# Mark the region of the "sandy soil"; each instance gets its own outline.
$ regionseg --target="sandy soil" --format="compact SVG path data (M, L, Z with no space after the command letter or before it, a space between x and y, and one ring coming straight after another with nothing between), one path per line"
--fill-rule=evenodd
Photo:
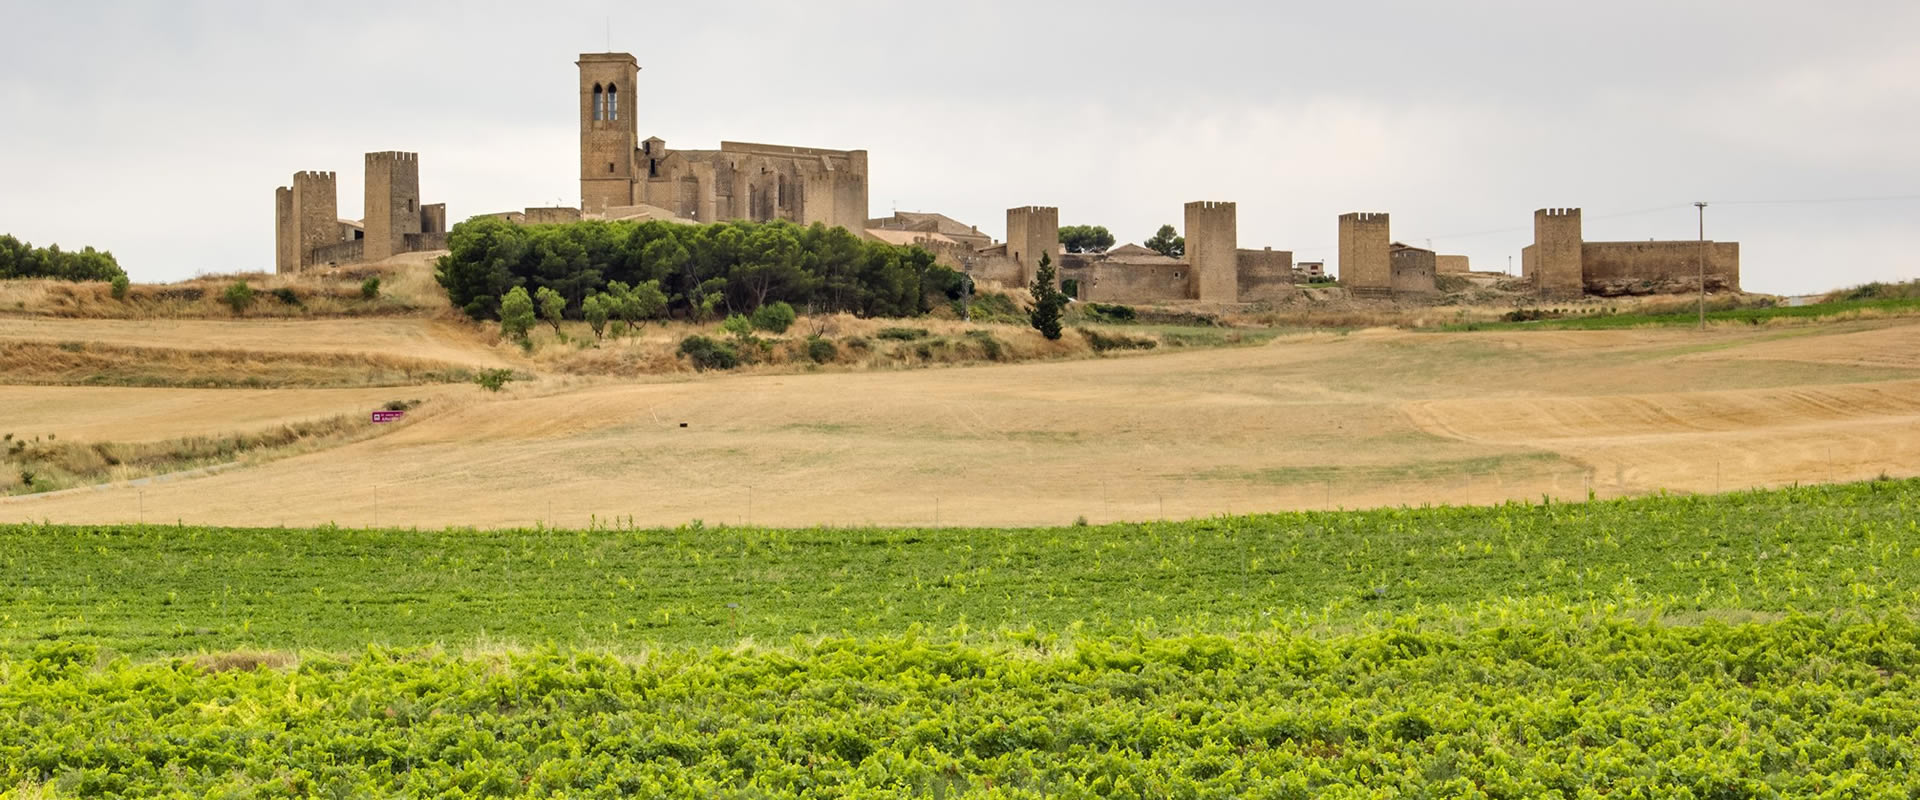
M1920 323L1886 319L1805 328L1431 334L1387 331L1289 336L1259 347L1001 366L879 372L722 376L643 384L546 380L495 397L461 386L459 401L418 423L376 439L208 477L0 503L0 518L98 522L136 519L232 524L566 525L629 519L642 524L1060 524L1074 520L1181 518L1261 510L1451 502L1720 489L1920 473L1920 364L1886 350L1920 345ZM310 347L422 339L422 349L391 352L450 360L479 346L423 328L373 333L353 326L405 324L340 322L341 330L283 344ZM317 393L212 392L233 405L322 403ZM71 400L157 417L162 400ZM173 338L271 335L175 326Z

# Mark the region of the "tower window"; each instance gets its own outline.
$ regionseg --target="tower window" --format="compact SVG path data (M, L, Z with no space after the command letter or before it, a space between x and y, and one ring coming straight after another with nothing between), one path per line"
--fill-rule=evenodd
M593 103L592 118L595 122L604 119L604 94L601 85L596 83L593 88Z
M608 162L608 173L612 175L615 171L615 164L612 162Z
M617 84L609 84L607 94L607 119L612 120L619 120L619 108Z

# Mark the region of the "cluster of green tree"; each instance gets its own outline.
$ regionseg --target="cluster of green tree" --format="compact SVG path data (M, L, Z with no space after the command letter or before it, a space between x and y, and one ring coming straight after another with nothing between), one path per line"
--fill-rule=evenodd
M62 251L57 244L44 248L37 248L10 235L0 235L0 279L25 278L48 278L72 281L113 281L117 278L124 280L127 276L110 252L96 250L89 246L78 252Z
M1079 226L1066 226L1059 228L1059 241L1067 253L1095 253L1104 252L1115 244L1116 240L1113 234L1104 226L1083 225Z
M915 316L931 310L930 297L958 298L964 282L961 274L937 265L927 250L862 240L843 228L738 221L703 225L589 221L557 225L518 226L495 218L480 218L455 225L449 236L450 254L440 259L436 276L453 303L475 319L499 318L502 299L517 286L536 298L542 288L558 294L567 318L582 319L604 312L616 317L637 307L651 315L704 319L752 311L775 301L823 311L846 311L869 317ZM657 309L649 302L628 303L631 292L649 286L665 300Z

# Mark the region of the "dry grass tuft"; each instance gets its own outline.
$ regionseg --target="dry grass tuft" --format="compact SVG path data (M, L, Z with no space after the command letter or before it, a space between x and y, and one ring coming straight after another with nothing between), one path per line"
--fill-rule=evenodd
M137 284L130 286L125 299L114 299L106 282L76 282L34 279L0 281L0 313L80 319L137 319L236 318L234 311L222 302L221 295L235 280L245 280L255 292L255 304L245 312L244 318L316 318L436 314L449 308L445 293L433 279L433 254L408 254L377 264L285 275L253 272L207 275L172 284ZM370 277L382 279L378 297L366 300L361 293L361 282ZM288 294L292 303L275 293Z

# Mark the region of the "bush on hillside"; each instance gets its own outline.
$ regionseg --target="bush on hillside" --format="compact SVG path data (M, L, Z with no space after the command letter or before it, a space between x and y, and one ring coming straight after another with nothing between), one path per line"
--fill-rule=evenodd
M749 317L753 327L765 331L777 334L785 333L798 317L792 305L782 301L776 301L756 308Z
M740 355L730 344L701 335L691 335L682 340L678 349L679 354L684 357L699 371L733 369L741 363Z
M245 280L239 280L228 286L222 296L222 301L231 308L236 315L242 315L253 303L255 298L253 290Z

